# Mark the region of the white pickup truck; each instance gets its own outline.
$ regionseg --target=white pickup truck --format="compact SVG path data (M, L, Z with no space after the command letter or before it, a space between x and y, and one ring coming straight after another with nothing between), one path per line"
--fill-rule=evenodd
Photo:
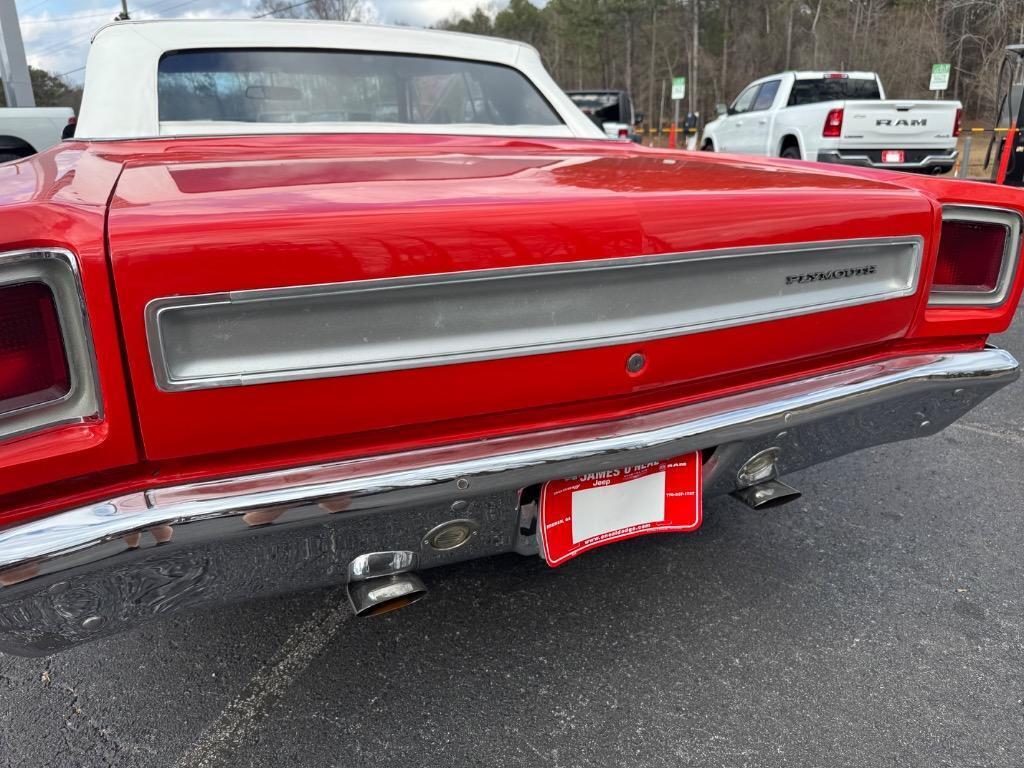
M0 163L6 162L26 157L49 148L60 141L66 128L74 119L74 110L63 107L22 107L20 108L0 108Z
M877 74L869 72L789 72L764 77L749 84L729 106L718 105L719 117L704 128L700 144L701 150L812 160L822 162L938 173L946 172L954 166L957 156L957 138L960 126L961 105L958 101L912 100L888 100Z

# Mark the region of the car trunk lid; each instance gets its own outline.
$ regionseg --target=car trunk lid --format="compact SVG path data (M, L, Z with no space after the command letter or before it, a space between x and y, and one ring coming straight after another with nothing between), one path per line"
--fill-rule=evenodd
M329 137L298 141L276 137L257 142L262 152L244 151L244 140L190 142L160 158L141 154L127 162L112 203L109 226L111 255L146 454L154 460L307 441L351 439L353 445L533 427L566 419L605 418L622 408L665 404L688 387L709 391L728 382L755 381L758 370L877 344L902 337L914 316L922 238L932 230L933 211L923 196L887 183L768 164L638 151L591 142L546 143L433 139L425 143ZM633 371L626 360L639 351L645 364Z

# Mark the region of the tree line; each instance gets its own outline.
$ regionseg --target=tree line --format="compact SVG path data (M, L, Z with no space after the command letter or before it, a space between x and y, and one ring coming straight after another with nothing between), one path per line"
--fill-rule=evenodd
M37 106L44 107L72 107L77 114L81 102L82 88L70 86L63 80L51 73L29 66L29 73ZM0 88L0 107L6 107L6 100L4 92Z
M437 23L440 28L518 39L537 46L550 72L563 88L612 88L628 90L649 124L663 124L671 119L669 78L686 76L687 94L683 109L712 116L717 103L729 103L750 80L783 70L877 70L891 98L930 98L929 79L932 64L951 63L950 87L943 96L963 101L967 117L990 124L996 106L998 73L1007 44L1024 42L1024 3L1019 0L550 0L541 8L526 0L512 0L495 14L483 5L467 16L454 16Z
M434 27L525 41L538 49L551 74L564 89L612 88L630 91L637 109L645 112L647 125L665 125L671 118L670 77L687 77L687 94L682 110L713 116L716 103L729 103L744 85L761 76L789 69L826 70L869 70L879 72L890 98L927 98L931 64L951 63L950 87L943 96L963 101L966 118L991 125L999 89L997 80L1006 44L1024 43L1024 0L550 0L541 7L528 0L513 0L496 6L491 1L478 6L472 13L438 20ZM295 0L259 0L256 16L299 17L353 21L375 20L371 0L314 0L296 5ZM81 91L40 70L31 71L39 105L77 105Z

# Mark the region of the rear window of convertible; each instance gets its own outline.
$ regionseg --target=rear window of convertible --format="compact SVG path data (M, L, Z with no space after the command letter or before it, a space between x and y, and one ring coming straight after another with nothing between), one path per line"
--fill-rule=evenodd
M166 54L159 63L158 78L159 117L161 122L196 121L293 124L317 122L354 123L533 125L562 125L562 121L536 88L517 70L501 65L454 59L398 54L272 49L190 50Z

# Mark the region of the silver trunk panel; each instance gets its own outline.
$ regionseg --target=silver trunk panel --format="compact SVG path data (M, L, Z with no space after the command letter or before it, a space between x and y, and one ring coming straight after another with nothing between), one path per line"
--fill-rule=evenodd
M560 264L156 299L147 306L147 325L154 372L160 388L173 391L347 375L570 350L667 337L903 297L916 291L923 244L919 236L745 248Z

